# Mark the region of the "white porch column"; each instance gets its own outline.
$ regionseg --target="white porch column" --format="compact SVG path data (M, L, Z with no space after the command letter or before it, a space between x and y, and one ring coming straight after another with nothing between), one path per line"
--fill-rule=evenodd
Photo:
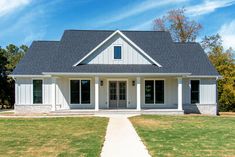
M19 104L18 99L18 94L19 96L18 89L18 83L16 79L17 78L14 78L15 82L15 104L13 105L18 104Z
M51 95L52 101L51 99L52 103L52 111L55 111L56 109L56 78L55 77L51 78L52 82L51 86L52 84L52 90L50 91L52 91Z
M178 79L178 110L183 110L182 105L182 79L180 76Z
M140 77L137 77L136 80L137 94L137 111L140 111L141 109L141 82Z
M98 111L99 109L99 77L95 77L95 111Z

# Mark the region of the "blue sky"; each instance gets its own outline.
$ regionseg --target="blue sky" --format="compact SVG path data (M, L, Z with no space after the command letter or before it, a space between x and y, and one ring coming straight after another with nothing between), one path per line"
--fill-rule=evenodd
M235 50L235 0L155 0L0 0L0 46L4 47L11 43L18 45L25 44L30 45L33 40L60 40L62 34L65 29L100 29L141 30L152 30L152 21L156 18L160 17L169 10L184 7L188 16L202 24L203 28L201 31L197 40L200 41L201 37L217 33L221 34L224 41L224 45L227 49L230 45Z

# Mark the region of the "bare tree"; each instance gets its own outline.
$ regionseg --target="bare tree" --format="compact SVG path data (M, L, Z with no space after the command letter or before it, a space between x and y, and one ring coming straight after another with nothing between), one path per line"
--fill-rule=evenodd
M174 41L179 42L190 42L195 41L199 31L202 27L201 25L193 20L190 20L185 14L185 9L178 9L174 10L168 11L166 15L161 18L158 18L154 20L154 28L152 29L159 31L169 31L171 34Z

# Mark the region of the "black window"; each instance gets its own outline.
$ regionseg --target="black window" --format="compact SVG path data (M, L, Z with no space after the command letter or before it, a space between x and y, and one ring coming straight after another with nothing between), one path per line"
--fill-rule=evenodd
M145 82L145 103L148 104L153 104L154 102L154 81L150 80L146 81Z
M199 103L199 80L191 80L191 103Z
M121 59L121 46L114 46L114 59Z
M81 80L81 103L84 104L89 104L90 102L90 80Z
M33 80L33 103L42 103L42 80Z
M155 83L155 103L164 103L164 81L162 80L156 80Z
M90 102L90 80L71 80L70 83L70 103L73 104L89 104Z
M80 102L80 80L71 80L70 83L70 91L71 89L70 94L71 98L70 101L71 99L71 104L79 104Z

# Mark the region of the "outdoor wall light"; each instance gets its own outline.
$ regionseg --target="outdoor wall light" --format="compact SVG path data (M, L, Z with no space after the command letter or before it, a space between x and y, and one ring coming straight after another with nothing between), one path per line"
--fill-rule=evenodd
M103 80L101 80L100 83L101 86L103 86Z
M135 86L135 81L133 79L132 84L132 86Z

